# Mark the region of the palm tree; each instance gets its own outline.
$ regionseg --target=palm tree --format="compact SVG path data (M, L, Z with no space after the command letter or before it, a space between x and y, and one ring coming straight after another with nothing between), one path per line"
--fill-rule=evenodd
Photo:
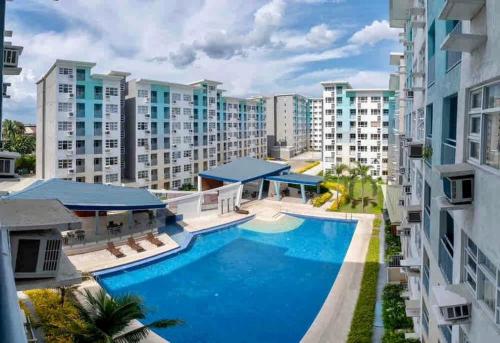
M345 171L349 169L349 167L345 164L339 164L335 166L335 172L337 176L337 177L341 177Z
M356 177L359 177L361 184L361 195L363 214L365 210L365 200L364 191L365 185L367 182L371 184L373 189L372 194L376 193L376 182L368 172L373 167L365 165L364 165L359 162L357 162L357 166L354 168Z
M24 124L18 121L11 120L7 119L6 118L3 122L2 127L2 139L5 140L12 140L17 136L24 134Z
M166 328L178 325L183 321L172 319L158 320L131 330L124 333L124 331L133 320L140 320L146 318L146 310L141 299L137 296L133 295L126 295L114 297L109 296L102 289L93 295L89 290L85 289L83 293L79 292L82 298L80 303L76 298L76 293L71 293L73 296L73 303L76 308L83 325L76 324L67 329L74 336L74 341L83 343L92 342L115 343L136 343L146 338L151 328Z

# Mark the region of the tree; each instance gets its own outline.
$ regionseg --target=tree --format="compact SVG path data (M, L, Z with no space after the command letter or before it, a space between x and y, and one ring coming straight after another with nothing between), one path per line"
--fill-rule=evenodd
M345 164L339 164L335 166L335 172L337 176L337 177L341 177L347 169L348 171L349 169L349 167Z
M102 289L93 295L87 288L82 292L67 294L68 298L72 294L72 300L78 312L80 318L83 322L83 324L68 325L68 327L62 329L70 332L73 337L75 342L85 343L89 342L122 343L136 343L146 338L151 328L166 328L176 326L183 322L175 319L170 319L158 320L123 333L123 332L133 320L140 320L146 318L146 310L141 299L137 296L133 295L126 295L114 297L109 296ZM76 293L82 296L82 302L76 301Z
M11 120L7 119L6 118L3 122L2 127L2 139L5 140L12 140L17 136L23 135L25 131L25 129L24 124L18 121Z
M196 189L193 185L189 183L184 183L186 184L182 184L180 188L181 191L195 191Z
M377 191L376 186L377 188L376 182L369 173L369 170L373 167L365 165L364 165L357 161L357 165L354 169L354 174L360 179L361 185L361 197L363 213L365 212L365 184L369 182L372 186L372 194L376 194Z

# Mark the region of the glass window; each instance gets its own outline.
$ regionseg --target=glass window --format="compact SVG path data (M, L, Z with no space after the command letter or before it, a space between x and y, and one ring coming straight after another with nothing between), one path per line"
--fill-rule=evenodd
M478 134L479 136L481 129L481 124L480 126L481 120L480 116L471 116L470 121L470 133L473 134Z
M500 83L499 83L485 87L484 95L485 103L484 107L488 109L489 108L493 108L500 107Z
M482 90L479 90L472 93L471 94L471 101L470 106L471 110L474 109L480 109L482 104L481 91Z
M472 159L479 161L480 159L480 146L478 142L470 141L469 144L469 157Z
M481 272L479 274L479 278L478 283L479 281L480 290L479 297L493 313L495 309L495 301L496 291L495 284L489 279L485 273Z
M500 152L499 154L500 146L500 114L484 114L484 141L485 145L484 150L485 155L484 160L485 164L497 169L500 169Z

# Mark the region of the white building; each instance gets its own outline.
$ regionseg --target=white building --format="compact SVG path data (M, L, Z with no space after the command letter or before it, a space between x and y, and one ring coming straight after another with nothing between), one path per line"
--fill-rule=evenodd
M281 94L270 97L266 99L266 117L267 133L268 155L275 158L288 159L303 152L308 150L309 142L307 122L308 112L308 98L297 94Z
M124 76L111 73L109 75L91 74L93 63L63 60L57 60L41 80L37 82L37 178L57 178L94 183L119 183L121 179L121 121L123 116L121 103L122 93L121 86Z
M399 95L405 102L403 157L400 163L402 191L401 203L403 259L402 264L407 276L408 291L407 314L413 318L415 334L423 342L500 342L500 256L498 224L500 217L497 210L498 194L500 187L499 161L500 103L500 76L498 19L500 15L500 4L494 0L460 1L455 0L435 1L390 1L391 26L405 29L401 39L405 46L405 92Z
M394 92L389 90L367 89L353 89L348 82L340 81L326 81L321 83L323 91L323 166L325 171L334 170L336 165L344 164L352 167L357 162L371 167L370 173L373 177L386 179L388 171L388 147L389 125L394 113Z
M323 98L309 98L309 113L310 117L309 122L309 134L310 142L309 144L310 150L315 151L321 152L323 149Z

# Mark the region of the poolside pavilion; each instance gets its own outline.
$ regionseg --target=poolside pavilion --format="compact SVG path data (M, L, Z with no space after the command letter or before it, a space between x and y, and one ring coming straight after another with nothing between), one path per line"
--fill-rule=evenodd
M114 225L117 232L124 226L128 226L129 232L133 231L138 223L136 214L141 213L148 217L150 211L163 216L166 214L166 204L145 189L124 187L109 185L83 183L58 179L50 179L37 181L23 190L7 196L8 199L36 199L45 200L54 199L58 200L68 209L72 211L85 222L87 218L94 217L94 223L95 232L85 232L86 236L93 235L97 240L109 237ZM126 223L120 222L116 223L108 220L113 218L113 214L121 214L121 216L115 215L114 218L123 218ZM99 218L104 218L105 225L108 232L101 230L104 222Z
M287 164L265 161L249 157L245 157L203 172L199 173L198 180L198 189L203 191L219 187L229 183L241 183L242 189L246 184L253 183L258 183L258 190L256 196L259 200L263 198L266 192L270 189L271 182L274 186L274 195L277 200L281 200L282 196L281 185L296 185L300 187L300 192L303 203L307 202L306 191L305 186L315 186L319 193L319 186L323 179L322 177L300 174L290 173L290 166ZM239 205L242 198L235 200L235 205Z

